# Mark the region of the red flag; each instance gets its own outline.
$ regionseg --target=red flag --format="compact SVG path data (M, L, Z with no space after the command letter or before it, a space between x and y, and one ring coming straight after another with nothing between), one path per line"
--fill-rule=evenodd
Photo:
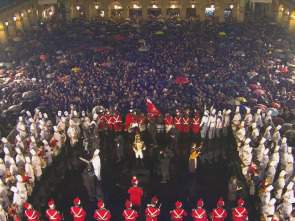
M146 98L147 104L147 108L149 116L150 115L157 116L161 114L159 111L155 106L150 100L151 99Z

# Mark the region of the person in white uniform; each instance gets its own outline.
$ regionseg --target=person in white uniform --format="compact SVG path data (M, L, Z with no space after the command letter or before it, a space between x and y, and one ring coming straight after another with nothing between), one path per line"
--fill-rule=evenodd
M277 180L274 184L274 187L276 191L275 192L275 198L278 200L280 200L282 196L282 193L286 183L285 180L286 171L282 170L279 175L278 179Z
M210 111L206 110L205 111L200 124L201 132L200 132L202 140L203 139L207 138L206 137L206 136L208 129L208 122L209 118L208 116L209 112Z
M42 173L41 164L41 160L39 156L37 155L36 151L32 149L31 151L30 149L30 152L32 156L31 162L34 169L34 173L36 177L37 182L39 180L40 180Z
M98 180L101 180L101 164L100 155L99 157L100 150L98 149L96 149L93 154L93 157L91 161L92 164L94 169L94 173Z

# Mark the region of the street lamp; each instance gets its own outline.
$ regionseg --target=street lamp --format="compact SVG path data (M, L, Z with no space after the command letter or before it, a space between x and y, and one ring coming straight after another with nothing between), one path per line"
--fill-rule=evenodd
M8 21L5 21L5 26L8 27L9 23Z
M79 12L80 9L80 6L78 5L77 4L76 8Z
M17 20L16 16L14 16L13 19L15 22Z
M157 6L158 5L154 4L153 3L152 8L157 8Z
M195 8L195 4L192 4L191 7L194 8Z
M234 7L234 5L232 4L230 4L230 9L233 9Z
M27 11L30 15L31 11L29 8Z
M175 9L176 5L175 7L175 4L172 4L171 7L173 9Z
M24 12L20 13L20 15L23 19L24 16L24 13L22 13Z
M97 5L95 5L95 9L98 10L99 6Z

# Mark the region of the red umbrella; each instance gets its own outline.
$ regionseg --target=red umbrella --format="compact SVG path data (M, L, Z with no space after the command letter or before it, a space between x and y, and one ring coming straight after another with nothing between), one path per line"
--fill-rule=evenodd
M115 36L115 40L120 41L122 41L126 39L122 36L120 35L116 35L118 36Z
M97 47L95 51L98 52L104 52L108 51L108 49L103 47L99 47L98 49Z
M288 69L286 68L280 68L279 71L282 72L288 72Z
M210 60L207 58L201 58L201 62L204 63L208 62Z
M7 38L9 41L9 39L13 39L15 37L13 35L9 35Z
M184 84L189 83L189 81L187 77L178 77L175 79L175 83L178 84Z
M252 92L258 96L264 95L266 93L262 90L258 89L257 89Z
M269 104L271 105L270 106L274 107L275 108L280 109L281 106L277 103L273 102Z
M41 60L45 60L49 58L48 57L47 55L41 55L40 58Z
M252 108L257 109L261 109L263 113L264 111L265 113L265 111L267 108L268 107L262 104L258 104Z
M88 47L88 45L86 44L84 44L80 46L79 49L84 49Z
M255 90L258 89L258 85L254 84L250 84L248 85L251 89Z

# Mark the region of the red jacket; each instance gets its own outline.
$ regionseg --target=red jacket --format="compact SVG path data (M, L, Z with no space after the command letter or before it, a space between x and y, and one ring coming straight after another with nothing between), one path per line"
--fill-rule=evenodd
M70 212L72 216L73 214L74 220L75 221L84 221L86 214L86 213L82 207L71 207L71 211Z
M62 215L61 217L59 211L52 209L47 209L46 212L46 216L48 217L49 221L59 221L63 220L63 219Z
M98 130L101 131L103 130L105 122L105 119L103 114L99 114L98 117L99 121L100 119L98 126Z
M194 117L192 120L192 127L193 133L199 133L200 125L200 118L198 117Z
M121 131L122 129L122 119L120 115L116 114L116 115L112 117L112 122L114 126L114 131Z
M180 133L182 130L183 119L179 116L177 116L173 119L173 124L174 122L176 127L179 131Z
M110 129L111 131L112 129L112 117L110 116L105 116L104 119L105 123Z
M207 220L207 215L205 210L201 208L196 208L198 209L193 209L192 212L192 214L191 214L193 218L194 221L207 221L208 219Z
M191 119L187 117L185 117L181 120L183 121L182 129L183 133L189 133L189 129L191 121Z
M148 209L147 207L145 211L146 215L146 221L157 221L157 216L161 215L160 214L160 212L158 208L152 207L148 207Z
M125 221L136 221L136 219L138 216L137 212L135 210L129 209L127 209L123 211L123 216L125 219Z
M27 209L26 211L25 209L24 216L28 218L28 221L38 221L40 216L40 214L36 211L32 209Z
M244 221L248 216L248 210L247 212L246 208L242 207L237 207L232 210L233 221Z
M97 209L94 214L94 219L95 219L99 221L109 221L109 220L111 217L111 215L109 211L105 209Z
M213 221L224 221L227 216L227 213L225 209L221 208L217 208L213 210L211 214L212 220Z
M172 221L183 221L183 216L187 216L187 214L184 210L180 208L177 208L172 211L170 211L170 213Z
M141 206L141 197L143 194L143 192L141 188L139 187L130 187L128 191L128 192L130 195L130 202L131 202L133 206Z

